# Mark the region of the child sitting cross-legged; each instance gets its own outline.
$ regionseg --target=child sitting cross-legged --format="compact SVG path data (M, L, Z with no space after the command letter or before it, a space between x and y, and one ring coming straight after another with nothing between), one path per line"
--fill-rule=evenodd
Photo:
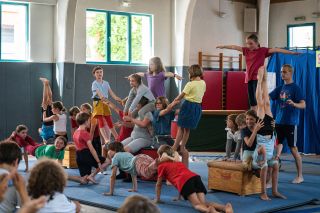
M229 213L233 212L232 205L229 203L225 205L214 203L210 203L206 201L205 196L207 191L199 175L190 171L182 162L168 161L159 163L158 168L158 178L156 186L156 198L155 202L160 203L160 199L162 183L162 179L166 179L170 181L184 198L184 199L189 201L196 210L203 212L209 213L214 212L221 211ZM158 154L160 159L164 153L169 156L174 157L173 155L174 151L170 146L166 145L162 145L158 150Z
M46 196L47 200L45 206L38 211L38 213L49 213L53 212L58 213L69 213L80 212L80 203L71 201L63 194L64 188L66 185L67 177L62 167L56 162L52 160L43 158L32 168L28 182L27 188L30 196L34 199L36 199L42 196Z

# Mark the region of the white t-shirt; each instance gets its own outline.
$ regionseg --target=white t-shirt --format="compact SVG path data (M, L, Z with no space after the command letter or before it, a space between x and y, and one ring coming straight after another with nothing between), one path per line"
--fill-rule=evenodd
M46 205L37 212L39 213L75 213L76 211L76 207L75 203L67 198L64 194L56 192L53 197L53 199L47 201Z
M231 139L235 142L237 142L241 140L241 132L239 130L234 133L233 134L230 128L226 128L227 132L227 140L230 139Z
M65 113L61 114L57 114L57 115L59 118L59 120L55 121L54 122L54 130L55 134L57 132L66 132L66 130L67 118Z

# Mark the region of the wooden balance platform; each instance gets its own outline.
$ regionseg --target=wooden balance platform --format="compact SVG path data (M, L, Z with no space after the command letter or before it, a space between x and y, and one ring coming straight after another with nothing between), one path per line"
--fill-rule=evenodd
M241 162L213 161L209 161L207 165L208 165L208 169L209 173L208 178L208 188L213 190L217 190L235 193L242 196L261 193L260 178L257 177Z

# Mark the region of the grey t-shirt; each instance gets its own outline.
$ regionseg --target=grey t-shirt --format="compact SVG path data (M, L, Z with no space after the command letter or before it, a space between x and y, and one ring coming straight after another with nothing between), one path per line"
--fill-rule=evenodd
M127 172L133 175L136 175L135 164L135 158L131 153L127 152L117 152L112 159L111 168L115 166L116 166L122 170L122 171Z
M152 137L149 132L148 128L144 127L140 127L137 125L135 125L133 130L131 134L131 137L134 139L143 138L147 139L151 139ZM140 120L144 120L146 118L150 120L151 124L153 120L153 116L151 112L147 112L144 117L144 118L139 118L141 117L137 118Z
M4 212L15 212L16 208L17 205L18 207L21 203L20 197L13 184L12 181L9 181L9 185L5 194L4 197L3 201L0 204L0 211L1 213ZM10 173L7 170L0 168L0 175L6 174Z

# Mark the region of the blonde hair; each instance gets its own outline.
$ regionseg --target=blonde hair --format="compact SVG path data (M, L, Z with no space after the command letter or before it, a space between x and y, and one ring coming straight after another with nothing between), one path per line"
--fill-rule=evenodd
M157 152L159 156L162 156L162 154L166 153L168 156L173 157L175 156L175 152L172 148L171 146L167 145L161 145L158 149L158 150Z
M152 62L156 65L156 67L155 71L157 74L161 72L165 72L166 71L160 58L158 57L154 57L149 60L149 63L150 64L151 61ZM150 65L149 66L148 69L149 74L152 74L152 71L150 69Z
M242 125L246 125L246 114L244 113L239 114L236 118L235 121L238 126L238 127Z
M291 73L293 73L293 67L289 64L284 64L282 67L282 69L285 68Z

